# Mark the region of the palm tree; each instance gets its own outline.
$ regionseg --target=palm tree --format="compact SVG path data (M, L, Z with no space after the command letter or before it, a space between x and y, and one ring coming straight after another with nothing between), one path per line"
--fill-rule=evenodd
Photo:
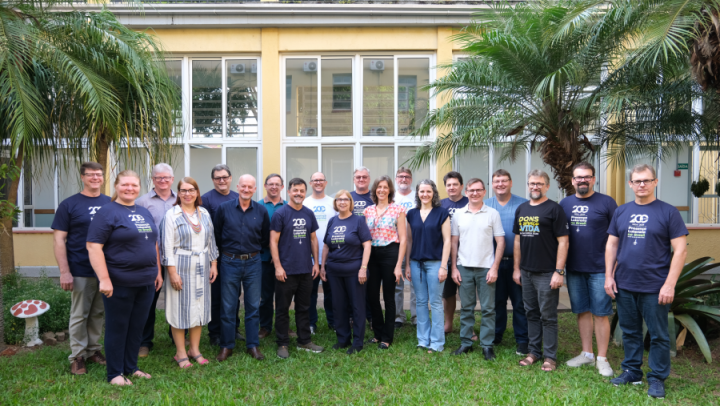
M622 24L617 15L608 16L606 3L597 1L539 1L513 6L501 5L477 15L479 19L454 37L470 57L446 66L452 71L427 87L436 95L451 94L451 101L430 113L414 135L428 135L433 127L439 130L436 140L420 147L410 162L412 166L420 166L440 157L450 157L480 146L499 144L510 145L502 158L513 160L518 152L527 148L539 151L544 162L553 169L553 176L566 194L575 193L571 183L571 170L574 165L606 149L611 163L659 153L668 154L682 142L702 136L694 129L704 118L692 111L692 99L697 95L687 71L677 67L678 60L648 68L619 63L630 51L625 40L632 27Z

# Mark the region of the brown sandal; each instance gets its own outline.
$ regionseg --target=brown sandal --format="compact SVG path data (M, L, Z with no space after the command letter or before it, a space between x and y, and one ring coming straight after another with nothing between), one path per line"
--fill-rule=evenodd
M519 365L522 366L529 366L535 363L539 360L539 358L532 354L528 354L527 357L520 361L519 360Z
M556 370L557 366L556 361L552 359L546 357L542 365L541 369L546 372L551 372Z

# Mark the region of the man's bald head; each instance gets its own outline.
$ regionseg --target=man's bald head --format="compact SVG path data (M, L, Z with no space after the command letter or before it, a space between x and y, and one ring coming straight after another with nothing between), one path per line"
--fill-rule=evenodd
M238 192L240 195L240 199L246 201L252 199L256 191L256 179L252 175L248 174L244 174L239 177L237 186Z

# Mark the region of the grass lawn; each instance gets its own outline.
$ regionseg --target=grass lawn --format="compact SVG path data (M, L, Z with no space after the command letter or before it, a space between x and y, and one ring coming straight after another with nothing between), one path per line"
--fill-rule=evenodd
M133 379L133 387L113 387L106 383L105 367L93 364L88 365L88 376L76 377L69 374L68 342L0 359L0 405L67 404L170 404L185 405L208 404L452 404L523 405L570 404L574 405L651 404L659 402L646 396L647 385L615 388L592 367L576 369L565 367L563 362L581 352L574 314L566 313L560 315L559 369L553 373L542 372L539 363L529 368L519 367L511 330L506 333L504 342L495 349L499 359L492 363L484 361L481 351L458 357L450 354L459 344L457 317L455 333L449 335L444 353L429 354L416 349L415 329L410 324L399 330L391 350L381 352L375 347L367 347L359 354L351 356L329 349L336 342L334 333L328 330L321 310L318 334L313 341L328 348L323 354L299 353L291 343L289 360L281 360L275 356L274 335L261 341L261 350L268 358L260 363L238 352L221 365L213 360L219 349L210 346L205 331L201 345L202 353L214 362L204 366L196 365L188 370L180 370L172 359L174 352L166 333L167 327L162 311L158 311L155 347L148 358L139 360L139 368L154 375L152 380ZM667 396L663 404L702 405L720 405L720 370L718 345L720 338L711 341L715 361L709 365L703 362L699 352L692 348L681 352L673 360L671 376L666 382ZM611 345L609 359L615 370L619 369L623 350ZM237 351L244 351L244 344L238 341Z

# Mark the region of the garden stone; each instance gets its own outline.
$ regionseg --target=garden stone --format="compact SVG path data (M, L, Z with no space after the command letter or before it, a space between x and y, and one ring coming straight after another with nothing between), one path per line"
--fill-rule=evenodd
M44 345L49 346L53 346L57 344L57 340L54 338L45 338L43 341Z
M54 339L55 337L55 333L53 332L46 332L42 334L43 340L50 339Z
M64 332L60 332L56 334L55 338L56 338L58 342L62 342L65 341L66 337L65 333Z
M39 345L44 343L38 338L39 328L38 317L46 312L50 309L50 305L40 300L25 300L13 305L10 311L14 317L26 319L26 325L24 341L28 347Z

